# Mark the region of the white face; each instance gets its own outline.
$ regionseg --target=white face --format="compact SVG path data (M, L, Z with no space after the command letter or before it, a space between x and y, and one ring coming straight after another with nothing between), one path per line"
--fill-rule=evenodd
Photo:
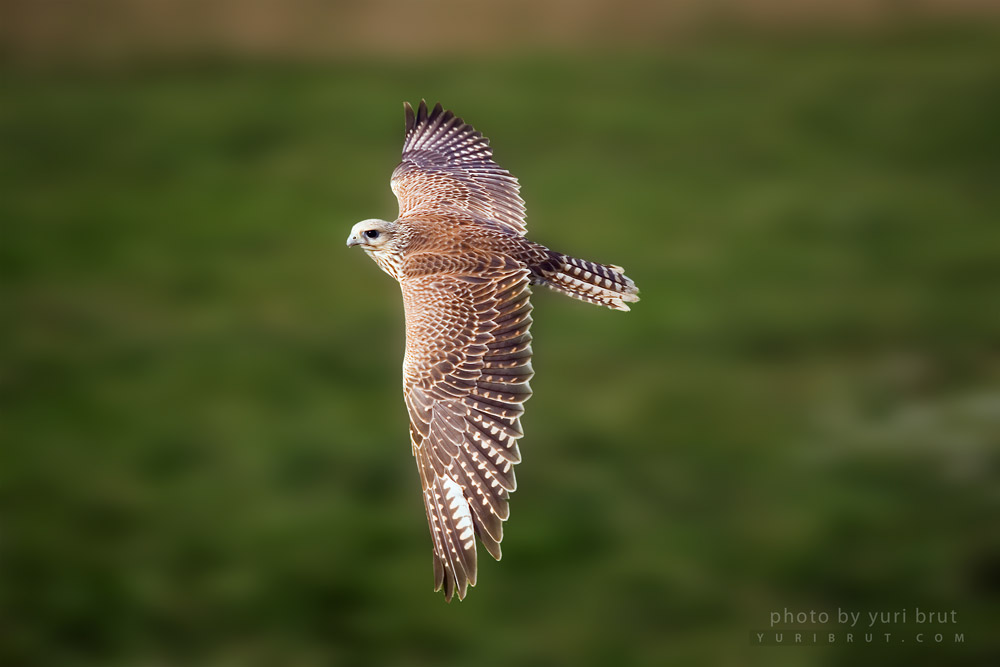
M367 251L373 252L382 248L393 237L395 223L377 219L368 219L354 225L347 240L347 247L358 245Z

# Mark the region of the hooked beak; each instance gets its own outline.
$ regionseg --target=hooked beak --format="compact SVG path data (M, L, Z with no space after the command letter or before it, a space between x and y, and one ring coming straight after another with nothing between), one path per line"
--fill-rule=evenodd
M346 247L350 247L361 244L361 242L357 235L353 234L347 238Z

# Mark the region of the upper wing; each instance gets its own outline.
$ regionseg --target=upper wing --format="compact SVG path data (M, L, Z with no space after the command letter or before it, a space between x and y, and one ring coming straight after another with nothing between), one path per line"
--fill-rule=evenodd
M410 418L411 440L421 479L434 556L435 591L443 587L448 601L457 588L459 599L464 598L468 585L476 585L476 535L493 558L501 557L502 523L509 517L508 494L516 488L513 466L521 460L516 440L522 436L519 417L531 392L528 382L532 375L529 327L531 323L527 269L507 265L502 261L485 275L422 275L401 281L406 314L406 352L404 360L404 395Z
M399 202L400 218L416 212L447 214L458 212L497 222L515 234L526 234L524 202L519 195L518 180L493 161L488 139L450 111L444 111L439 103L429 113L425 101L421 101L416 114L408 103L404 103L406 115L406 131L401 162L392 173L391 187Z

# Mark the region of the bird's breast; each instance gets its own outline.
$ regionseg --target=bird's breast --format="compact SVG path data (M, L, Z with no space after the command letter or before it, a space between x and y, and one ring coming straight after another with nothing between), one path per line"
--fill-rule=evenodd
M368 253L380 268L389 275L398 281L400 280L400 271L402 263L402 258L399 253L389 252L370 252Z

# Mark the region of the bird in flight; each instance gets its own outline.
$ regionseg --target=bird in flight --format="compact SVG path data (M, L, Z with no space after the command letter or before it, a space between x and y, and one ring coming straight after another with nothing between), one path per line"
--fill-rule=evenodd
M503 523L509 516L508 497L516 487L513 466L522 460L517 442L523 434L519 420L531 391L530 285L543 285L583 301L625 311L639 299L636 285L619 266L596 263L563 254L526 239L525 210L517 179L494 162L488 139L438 103L431 111L423 100L416 111L404 102L406 128L402 157L390 180L400 208L396 221L369 219L354 224L346 246L358 246L401 285L405 316L406 339L403 366L403 394L409 416L412 451L417 463L432 541L435 584L449 602L456 591L460 601L477 579L476 536L493 559L500 560Z

